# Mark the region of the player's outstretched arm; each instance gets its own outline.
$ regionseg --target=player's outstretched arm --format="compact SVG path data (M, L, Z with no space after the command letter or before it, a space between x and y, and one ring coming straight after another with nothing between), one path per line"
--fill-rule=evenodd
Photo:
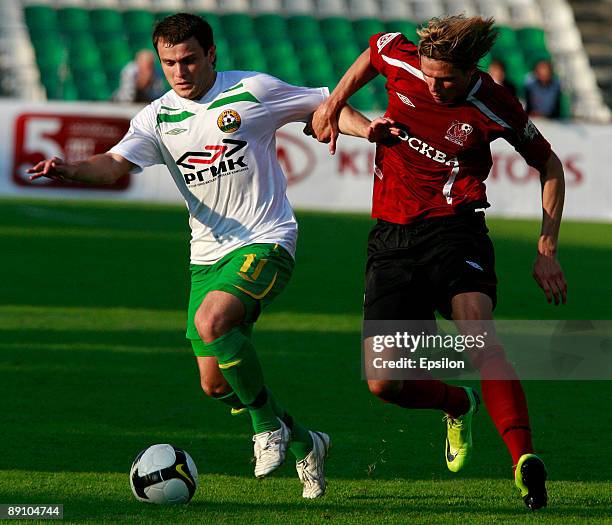
M31 174L30 180L34 180L42 177L46 177L55 180L68 180L78 182L101 184L112 184L124 175L128 174L135 165L118 154L108 153L91 156L88 160L74 163L67 163L63 160L57 157L45 159L26 171Z
M340 133L353 136L365 138L370 142L384 142L395 136L400 135L400 130L392 119L385 117L378 118L371 121L361 113L353 108L349 105L345 105L340 109L338 119L338 126Z
M372 121L356 110L347 104L340 109L338 120L339 133L364 138L373 143L382 143L387 142L400 135L401 131L395 124L393 120L387 117L383 117L377 118ZM305 134L316 138L312 125L312 120L310 120L303 130ZM330 146L330 154L335 154L335 143L333 150Z
M543 218L541 232L538 243L536 259L533 268L533 277L544 292L549 303L553 302L557 305L566 303L567 293L567 285L563 271L557 257L557 248L559 231L564 203L565 189L564 175L562 163L553 151L550 157L541 173Z
M338 124L339 112L346 104L347 99L364 85L375 77L378 73L374 67L370 64L370 50L366 49L349 68L340 81L330 96L315 112L313 116L312 125L313 130L318 140L329 144L330 153L334 154L336 141L339 131Z

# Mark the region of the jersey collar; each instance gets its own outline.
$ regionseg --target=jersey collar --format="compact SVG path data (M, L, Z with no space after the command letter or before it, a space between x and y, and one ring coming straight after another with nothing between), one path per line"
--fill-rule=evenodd
M186 108L199 109L203 106L209 103L221 92L223 83L221 79L222 75L222 72L217 72L214 84L212 86L200 99L196 100L192 100L181 97L175 93L178 98Z

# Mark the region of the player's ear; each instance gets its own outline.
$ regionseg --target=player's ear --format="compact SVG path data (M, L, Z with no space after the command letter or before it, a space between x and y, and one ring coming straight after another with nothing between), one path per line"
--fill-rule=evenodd
M215 67L217 59L216 54L216 47L217 46L213 45L209 48L207 55L206 56L209 60L213 67Z

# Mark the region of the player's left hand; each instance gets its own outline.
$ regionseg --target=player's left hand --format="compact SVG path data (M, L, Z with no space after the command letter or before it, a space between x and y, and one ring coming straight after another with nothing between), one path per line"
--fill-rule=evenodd
M538 252L533 268L533 276L537 283L544 292L546 296L548 303L552 303L554 299L555 305L566 304L567 296L567 285L563 271L559 262L555 255L545 255Z
M336 150L336 143L339 135L338 112L333 110L326 102L323 102L315 111L312 117L311 126L318 141L320 142L329 144L329 151L331 155L334 155Z
M303 133L308 136L315 138L316 138L316 135L312 127L312 116L309 121L306 123L304 128L303 129Z
M393 120L387 117L381 117L372 120L368 129L367 138L369 142L378 143L382 143L387 142L391 139L400 135L400 128L398 128Z

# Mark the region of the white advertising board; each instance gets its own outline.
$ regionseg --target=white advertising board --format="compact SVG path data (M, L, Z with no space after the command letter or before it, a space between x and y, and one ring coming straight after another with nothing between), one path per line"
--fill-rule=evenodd
M93 154L105 151L120 138L127 129L130 118L138 111L139 107L102 103L58 103L38 104L6 99L0 102L0 108L5 122L0 131L0 195L25 197L111 199L159 202L180 202L181 198L165 168L161 166L146 169L143 173L129 177L110 188L95 188L54 183L45 180L32 184L25 173L27 167L47 156L56 155L72 160L81 160ZM326 146L302 134L302 125L291 124L278 131L277 144L279 158L289 181L288 195L296 209L368 212L370 208L373 172L374 146L361 139L341 136L335 156L330 156ZM538 120L537 125L553 146L565 167L567 192L564 217L568 218L598 220L612 220L612 179L607 170L612 164L612 126L561 123ZM539 174L530 169L509 144L499 139L492 144L494 165L487 181L487 192L491 205L488 214L507 217L541 217L541 210Z

